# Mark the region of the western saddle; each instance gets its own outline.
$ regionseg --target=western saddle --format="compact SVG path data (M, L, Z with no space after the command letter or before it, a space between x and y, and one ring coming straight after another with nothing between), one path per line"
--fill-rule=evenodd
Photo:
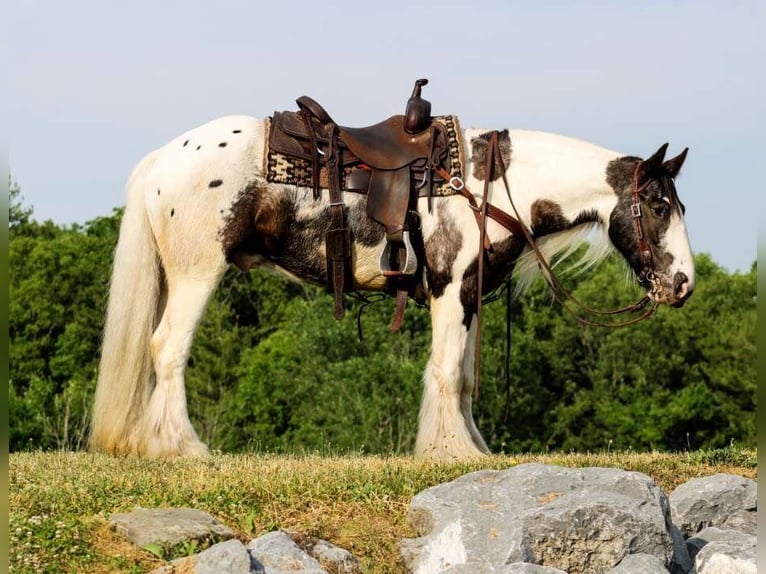
M448 140L444 127L433 121L430 103L421 97L421 89L429 80L419 78L407 103L404 115L395 115L370 127L352 128L338 125L320 104L308 96L297 98L299 111L276 112L272 118L269 139L270 150L291 158L310 162L314 199L320 199L322 187L329 189L331 226L326 235L328 283L335 296L334 317L339 320L344 315L343 292L352 289L351 268L351 236L347 223L343 200L343 190L367 194L366 206L369 217L384 226L387 240L379 260L380 269L396 292L397 303L395 317L389 329L396 331L401 325L407 298L413 292L416 276L423 271L414 246L423 244L421 240L413 241L415 235L419 235L418 197L427 197L430 211L433 185L444 181L447 171Z

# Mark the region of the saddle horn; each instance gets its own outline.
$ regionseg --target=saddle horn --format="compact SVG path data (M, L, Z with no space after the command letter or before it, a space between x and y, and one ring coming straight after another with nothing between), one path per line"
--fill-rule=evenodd
M431 122L431 103L421 97L422 87L428 83L428 79L417 79L411 96L408 100L405 113L404 129L407 133L414 134L421 132L427 128Z

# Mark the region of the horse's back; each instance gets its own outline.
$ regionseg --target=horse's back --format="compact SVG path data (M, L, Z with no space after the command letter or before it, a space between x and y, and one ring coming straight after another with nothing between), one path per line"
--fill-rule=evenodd
M264 121L246 116L226 116L209 122L182 134L150 154L154 159L150 172L151 180L168 188L168 192L191 193L201 186L218 191L219 197L231 191L232 184L240 183L245 179L260 175L262 169L264 149Z

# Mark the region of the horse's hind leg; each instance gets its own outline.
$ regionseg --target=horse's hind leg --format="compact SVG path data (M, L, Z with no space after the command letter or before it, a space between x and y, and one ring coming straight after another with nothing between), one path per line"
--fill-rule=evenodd
M132 445L134 451L151 457L174 456L192 456L205 455L208 451L206 445L200 441L192 426L188 416L184 375L194 335L211 295L218 284L225 268L204 277L189 275L168 277L167 302L159 324L151 338L151 350L156 376L156 384L143 420L133 438L138 444Z
M486 448L482 440L480 444L475 441L471 428L473 421L470 415L470 389L468 417L464 410L464 384L463 361L466 350L469 332L463 322L464 314L459 295L460 283L450 284L442 296L431 300L432 330L432 351L424 375L424 393L420 411L419 427L415 450L417 454L442 458L463 458L481 455Z

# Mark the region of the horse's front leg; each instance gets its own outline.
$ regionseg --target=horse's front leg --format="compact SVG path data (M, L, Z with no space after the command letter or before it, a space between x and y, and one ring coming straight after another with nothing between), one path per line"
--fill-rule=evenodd
M469 338L469 331L464 322L464 313L460 298L460 283L454 282L448 286L440 297L431 299L432 335L432 351L426 367L424 379L424 390L419 419L419 427L415 450L416 454L440 458L463 458L477 456L486 452L486 447L475 426L470 410L470 394L473 386L472 377L467 391L464 362ZM465 411L466 393L468 409Z

